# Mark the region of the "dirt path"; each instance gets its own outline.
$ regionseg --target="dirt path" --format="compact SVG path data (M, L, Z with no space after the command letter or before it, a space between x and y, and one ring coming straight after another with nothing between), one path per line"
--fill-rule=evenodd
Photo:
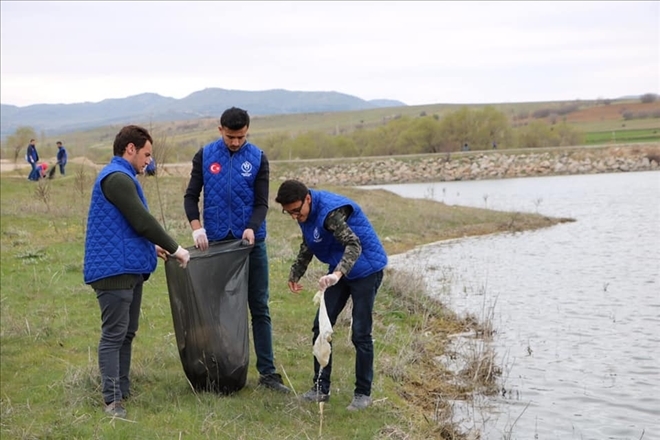
M0 172L5 173L3 172L8 172L13 171L17 169L30 169L30 165L28 163L24 162L20 162L16 164L12 161L6 159L2 159L1 161L0 159Z
M9 172L17 170L30 170L30 164L20 159L16 164L12 160L6 159L2 159L0 162L0 173ZM76 157L69 160L68 163L69 166L75 164L83 164L94 168L98 171L104 166L96 164L85 157ZM52 157L44 160L38 161L41 163L45 162L51 166L56 163L56 158Z

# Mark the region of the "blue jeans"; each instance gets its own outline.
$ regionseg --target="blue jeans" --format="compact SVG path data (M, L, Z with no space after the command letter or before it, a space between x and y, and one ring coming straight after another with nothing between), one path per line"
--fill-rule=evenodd
M257 362L256 367L261 376L275 373L274 359L272 341L272 326L269 311L269 272L267 250L265 240L256 240L249 257L248 305L250 310L253 340Z
M383 278L382 270L365 277L352 280L342 277L337 284L326 289L324 297L327 311L330 322L334 326L339 315L344 308L349 298L352 298L353 305L352 316L351 339L356 351L355 368L355 385L354 394L359 394L370 396L373 377L373 360L374 362L372 331L372 315L375 298ZM332 353L328 365L321 370L319 362L314 357L314 388L325 394L330 392L332 366ZM319 317L317 311L313 326L313 343L319 335Z
M37 167L36 161L35 163L30 163L32 168L28 178L30 180L38 181L41 175L40 170L41 169Z
M129 375L131 362L132 342L138 329L143 285L143 281L139 281L133 289L121 290L97 290L96 295L100 306L102 322L101 331L101 336L98 349L98 360L102 383L102 395L106 404L127 398L130 394L130 382Z
M61 175L65 175L65 168L66 164L59 164L60 173Z

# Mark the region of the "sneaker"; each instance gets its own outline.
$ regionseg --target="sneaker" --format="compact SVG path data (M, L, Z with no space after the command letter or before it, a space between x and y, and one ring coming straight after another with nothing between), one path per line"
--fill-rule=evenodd
M319 390L314 387L300 396L301 399L310 402L327 402L330 397L330 393L323 393Z
M115 401L106 405L104 409L105 413L113 417L122 418L126 418L127 413L121 401Z
M368 407L372 404L372 397L360 394L355 394L353 399L351 403L346 409L350 411L355 411L364 409Z
M280 374L272 373L273 374L264 375L260 376L259 380L259 384L269 389L283 393L288 393L290 392L289 388L284 385Z

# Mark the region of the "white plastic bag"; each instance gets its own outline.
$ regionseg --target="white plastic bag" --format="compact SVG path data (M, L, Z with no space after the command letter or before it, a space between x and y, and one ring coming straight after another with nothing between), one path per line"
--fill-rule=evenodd
M319 334L313 345L313 354L321 366L324 367L328 364L331 352L331 347L330 342L332 338L333 329L328 316L324 298L324 291L318 291L313 298L314 303L319 305Z

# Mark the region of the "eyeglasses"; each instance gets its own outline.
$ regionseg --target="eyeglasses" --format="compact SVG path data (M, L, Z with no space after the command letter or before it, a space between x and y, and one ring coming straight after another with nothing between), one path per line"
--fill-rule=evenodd
M301 201L300 206L294 209L288 210L282 209L282 213L296 218L300 216L301 215L301 211L305 203L304 201L305 200Z

